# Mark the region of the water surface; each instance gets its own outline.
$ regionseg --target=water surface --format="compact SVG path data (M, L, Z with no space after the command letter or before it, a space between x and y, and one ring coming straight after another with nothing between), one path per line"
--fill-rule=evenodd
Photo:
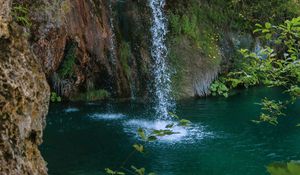
M290 107L287 116L276 127L265 124L257 125L251 122L260 113L259 106L255 104L264 96L272 97L276 99L284 99L279 90L256 88L240 92L229 98L210 98L197 100L191 99L178 102L177 107L177 114L194 122L189 128L175 127L180 134L169 136L146 146L147 151L145 155L134 154L126 166L135 165L139 167L145 167L161 175L262 175L267 174L265 166L275 161L300 160L300 128L294 125L300 122L296 115L300 113L299 103ZM136 129L141 126L147 130L153 128L158 129L163 127L171 121L160 121L153 118L154 114L145 104L127 103L116 103L108 105L104 103L76 103L65 105L60 104L51 105L49 114L47 118L47 125L44 135L44 143L41 148L42 153L48 165L50 175L101 175L106 167L114 168L120 166L132 151L132 144L137 142Z

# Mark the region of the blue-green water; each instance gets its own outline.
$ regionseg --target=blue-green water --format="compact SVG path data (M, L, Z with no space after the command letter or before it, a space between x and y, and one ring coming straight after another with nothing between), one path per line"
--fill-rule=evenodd
M146 155L134 154L126 165L129 166L133 164L139 167L144 167L161 175L262 175L267 174L265 166L275 161L300 160L300 128L295 126L299 121L300 108L298 103L290 107L284 120L283 119L277 127L266 124L256 125L250 121L259 115L259 106L255 104L264 96L273 97L280 99L284 98L278 90L256 88L249 90L243 91L227 99L223 98L191 99L178 102L177 107L177 114L194 122L189 128L175 128L180 134L169 136L146 146ZM44 143L41 147L42 154L47 162L50 175L90 175L103 174L103 169L107 167L114 168L120 166L132 151L132 144L137 142L136 131L138 127L149 128L160 128L166 125L169 121L156 121L152 118L153 113L145 104L123 102L109 105L104 103L82 104L77 103L65 105L52 105L47 119L47 125L44 135Z

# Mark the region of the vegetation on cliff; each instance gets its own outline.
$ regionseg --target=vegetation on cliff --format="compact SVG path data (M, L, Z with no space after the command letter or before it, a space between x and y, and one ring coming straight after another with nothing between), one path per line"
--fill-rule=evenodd
M265 45L257 52L252 52L246 49L242 49L241 52L243 61L230 72L219 78L211 87L214 94L218 94L228 96L227 90L239 87L248 87L261 84L270 87L283 87L285 92L289 95L290 99L284 102L271 100L264 98L261 103L263 111L258 122L268 122L275 125L278 123L278 118L284 115L283 111L288 104L293 104L300 96L300 60L299 62L300 54L300 45L299 41L300 31L300 17L289 20L286 20L282 25L274 25L268 22L263 25L259 24L256 25L257 29L253 32L259 34L259 38Z
M180 96L181 91L186 91L183 83L189 77L192 81L197 82L194 77L208 76L211 78L205 81L203 77L201 84L210 84L215 77L215 72L227 72L233 67L238 64L239 56L238 48L236 43L242 42L236 39L238 35L242 36L248 33L252 37L246 42L250 43L251 50L254 46L256 34L252 34L256 23L270 22L276 25L299 15L300 4L299 1L290 0L254 1L244 1L236 0L226 1L222 0L212 1L201 1L191 0L187 3L173 0L168 5L170 32L169 36L170 54L169 54L171 65L177 70L173 77L173 81L176 93ZM195 94L200 96L208 95L209 91L204 91ZM194 66L198 61L202 66ZM207 76L204 72L210 72ZM193 70L192 72L186 70Z

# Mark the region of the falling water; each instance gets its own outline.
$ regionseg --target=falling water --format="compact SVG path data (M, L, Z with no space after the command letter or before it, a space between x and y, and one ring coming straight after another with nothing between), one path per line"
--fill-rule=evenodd
M166 61L168 52L165 42L166 41L167 27L167 19L166 19L163 11L165 4L165 0L149 0L152 12L153 18L153 23L151 28L152 38L152 45L151 52L154 62L153 68L154 82L156 101L156 113L159 118L168 118L168 112L173 110L175 106L174 100L171 96L171 84L170 73L168 69L168 65Z
M116 63L116 55L115 36L114 29L115 31L114 24L114 18L112 4L112 0L110 0L109 3L110 19L109 19L111 31L110 40L110 60L113 65L117 64Z

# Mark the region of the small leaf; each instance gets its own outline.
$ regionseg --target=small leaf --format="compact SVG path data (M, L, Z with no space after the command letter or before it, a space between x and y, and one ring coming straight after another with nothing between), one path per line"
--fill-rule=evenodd
M108 168L105 168L105 170L106 174L111 175L125 175L125 173L123 172L114 171Z
M144 146L139 144L135 144L132 146L136 149L135 150L141 153L145 152L144 151Z
M158 140L157 139L157 137L155 136L149 136L147 140L150 142Z
M256 27L262 28L262 25L260 24L255 24Z
M171 112L169 112L169 115L174 118L176 119L180 119L178 118L180 117L175 114Z
M147 140L146 134L145 133L143 129L141 128L138 129L138 134L141 138L141 139L145 141L146 140Z
M272 27L271 23L267 22L266 24L265 22L265 26L268 30L269 29Z
M56 102L61 102L61 97L59 95L56 100L58 101Z
M269 33L265 35L265 37L268 41L269 40L272 38L272 35L273 34Z
M173 123L166 125L165 129L166 128L172 128L174 125L174 123Z
M139 175L144 175L145 173L145 168L141 168L139 169L132 165L131 168Z
M183 119L179 121L179 126L186 126L190 124L191 122L189 120Z

